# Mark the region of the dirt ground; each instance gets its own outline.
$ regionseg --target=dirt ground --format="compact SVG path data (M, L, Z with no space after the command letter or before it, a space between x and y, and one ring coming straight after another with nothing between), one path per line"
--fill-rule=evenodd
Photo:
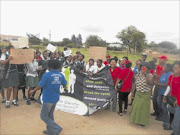
M162 126L162 122L156 121L151 115L149 125L145 127L141 127L137 125L133 124L129 122L129 112L132 108L129 106L127 115L120 116L116 113L110 110L104 111L106 110L101 110L88 117L76 115L59 111L55 111L55 122L59 124L63 128L62 135L66 135L77 134L77 135L96 134L96 135L104 134L111 135L109 134L128 135L170 135L171 131L167 131L163 130ZM0 134L3 135L43 135L42 131L45 129L45 124L40 118L40 112L41 106L37 103L32 103L30 106L26 105L26 101L22 99L22 93L20 90L19 95L19 102L18 100L19 105L18 107L12 106L8 109L5 108L5 104L0 103ZM39 96L39 91L35 97ZM153 111L151 104L151 112ZM1 95L0 98L1 101Z

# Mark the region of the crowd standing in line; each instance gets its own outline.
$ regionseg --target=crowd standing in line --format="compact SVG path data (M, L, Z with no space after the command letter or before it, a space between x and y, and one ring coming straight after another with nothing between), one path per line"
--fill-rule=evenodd
M34 58L31 63L18 65L9 63L14 58L10 56L10 50L15 48L10 44L7 48L1 49L0 56L0 89L2 97L2 103L5 103L5 108L10 108L10 101L11 93L13 93L13 98L12 105L19 106L18 101L18 90L22 89L23 95L23 99L26 100L27 105L31 105L31 101L38 102L40 103L40 97L43 93L43 103L41 111L41 118L47 125L47 130L43 132L47 133L57 134L61 132L62 128L55 123L53 115L56 104L59 99L59 88L61 83L65 89L67 83L61 72L63 67L73 66L80 71L92 77L99 72L106 66L108 66L110 71L116 92L112 100L112 111L117 112L117 101L119 105L118 115L121 116L127 112L128 106L128 96L131 95L131 103L132 107L130 113L130 121L145 127L149 123L150 111L150 103L152 97L154 112L150 115L155 116L155 120L162 121L164 130L173 130L172 135L180 135L180 66L180 62L176 61L173 65L169 64L167 56L163 55L158 57L158 63L156 66L157 59L153 58L151 61L147 62L147 54L142 52L142 59L138 59L135 64L135 66L132 70L132 62L125 56L119 59L116 56L112 58L109 54L106 57L106 62L99 58L96 62L94 59L90 59L87 63L84 60L84 55L77 51L75 55L71 54L67 56L61 51L53 53L48 51L40 52L38 48L34 53ZM50 83L52 81L51 74L58 76L61 82L52 86ZM34 96L37 90L41 90L41 93L38 99L35 99ZM111 103L110 101L104 110L107 110L111 108ZM25 91L28 87L28 96L25 95ZM119 84L123 84L121 88L117 88ZM68 50L65 46L64 51ZM5 89L7 93L5 98ZM54 91L50 91L53 87ZM51 116L47 117L47 114Z

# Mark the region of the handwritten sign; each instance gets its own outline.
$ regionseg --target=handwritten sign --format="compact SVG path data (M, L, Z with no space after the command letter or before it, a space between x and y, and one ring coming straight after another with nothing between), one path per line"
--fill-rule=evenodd
M32 63L32 61L34 58L34 50L32 49L11 49L10 52L10 56L14 57L13 58L10 62L10 64L21 64Z
M72 55L72 51L70 50L65 51L63 52L65 57L67 57L71 55Z
M91 47L88 49L89 53L89 58L92 59L97 60L98 59L102 59L104 62L106 59L106 54L107 48L105 47Z
M56 50L56 46L52 45L53 44L48 44L46 48L48 50L52 52L53 54Z
M10 41L13 46L17 49L20 48L24 48L25 47L29 48L29 41L27 37L21 37L20 39L19 37L17 41L12 40Z

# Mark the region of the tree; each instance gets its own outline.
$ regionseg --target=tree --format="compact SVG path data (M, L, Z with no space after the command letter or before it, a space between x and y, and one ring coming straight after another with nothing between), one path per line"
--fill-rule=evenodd
M73 34L71 38L72 43L76 44L77 43L76 36Z
M68 38L64 38L62 42L61 41L61 46L66 46L67 44L71 44L73 42Z
M146 37L144 33L140 31L134 26L128 26L128 27L124 29L116 35L117 38L121 40L123 44L129 48L129 52L131 53L131 49L135 49L135 47L137 51L140 52L144 49L143 48L147 45Z
M43 41L41 42L43 42L43 46L47 46L49 42L49 40L47 38L43 37Z
M106 41L102 40L101 38L96 35L91 35L86 39L86 43L85 41L87 47L94 46L100 46L104 47L108 45Z
M35 35L31 34L27 34L27 35L29 39L29 43L32 45L40 45L41 41L41 39L40 39Z
M82 45L82 38L81 34L79 34L77 40L77 44Z
M177 49L177 47L175 43L167 41L164 41L158 44L158 46L162 48L170 49L174 49L172 50Z

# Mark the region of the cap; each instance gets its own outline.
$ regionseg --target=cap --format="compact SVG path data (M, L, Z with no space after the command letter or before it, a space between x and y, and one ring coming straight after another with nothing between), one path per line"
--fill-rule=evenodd
M158 57L159 59L168 60L167 56L163 55Z
M111 58L110 55L107 55L106 58Z

